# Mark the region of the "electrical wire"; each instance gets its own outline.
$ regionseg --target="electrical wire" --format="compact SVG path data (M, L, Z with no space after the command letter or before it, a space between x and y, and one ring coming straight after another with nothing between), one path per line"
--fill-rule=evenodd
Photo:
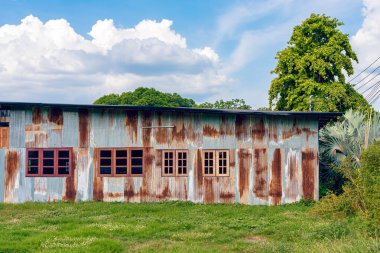
M363 70L358 74L354 77L347 82L349 83L351 82L359 76L369 68L380 59L380 57L378 57L378 58Z
M373 71L368 74L368 75L363 78L357 83L352 86L355 86L359 84L366 79L373 73L378 69L380 68L380 65L378 66L374 69L373 70Z
M373 88L374 89L376 89L380 87L380 81L377 82L369 87L367 89L360 93L363 95L368 91Z
M376 74L376 75L366 82L356 89L358 90L365 86L367 84L374 79L380 75L380 72Z

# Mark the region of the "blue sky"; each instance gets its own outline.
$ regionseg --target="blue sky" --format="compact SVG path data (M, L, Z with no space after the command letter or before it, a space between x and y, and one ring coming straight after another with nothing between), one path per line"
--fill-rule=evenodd
M373 27L373 23L379 21L380 8L377 0L286 0L248 1L241 0L179 1L170 0L162 1L145 0L137 1L36 1L1 0L0 19L0 86L4 92L0 93L0 101L29 101L83 103L90 103L102 94L132 90L139 86L149 86L168 92L176 92L200 102L220 99L243 98L255 108L267 106L267 91L274 76L270 74L276 63L274 58L277 51L285 47L294 26L300 23L312 13L323 13L337 18L346 24L340 28L350 36L354 49L358 52L360 63L354 65L357 70L363 69L380 54L380 50L373 51L373 45L380 41L378 27ZM367 42L368 32L373 36L373 40Z

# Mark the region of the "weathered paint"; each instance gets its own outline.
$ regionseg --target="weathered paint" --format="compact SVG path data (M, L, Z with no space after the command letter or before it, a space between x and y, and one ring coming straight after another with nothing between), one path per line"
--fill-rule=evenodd
M53 107L35 107L22 110L11 110L9 120L9 146L0 150L0 202L51 201L113 201L146 202L172 200L183 200L204 203L225 203L264 204L272 205L293 202L303 198L318 199L318 134L318 120L288 117L231 115L219 115L203 113L188 113L107 109L69 109ZM70 177L44 178L25 177L25 148L48 148L50 147L72 147L74 168ZM98 176L98 149L107 147L144 147L144 175L137 177L122 177L114 178ZM224 177L204 177L202 170L202 153L203 149L229 149L230 176ZM188 175L184 177L162 177L161 149L188 149Z
M9 127L0 127L0 148L8 148L9 146Z

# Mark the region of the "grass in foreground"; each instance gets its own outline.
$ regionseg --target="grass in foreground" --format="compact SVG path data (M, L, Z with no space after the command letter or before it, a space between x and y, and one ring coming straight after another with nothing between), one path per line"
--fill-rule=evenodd
M367 237L359 220L352 218L317 217L310 214L310 207L298 204L273 207L259 206L227 205L218 204L210 205L201 205L179 202L144 204L88 202L90 203L62 203L46 204L30 203L14 205L10 204L0 204L0 252L175 252L335 252L378 252L380 248L379 240Z

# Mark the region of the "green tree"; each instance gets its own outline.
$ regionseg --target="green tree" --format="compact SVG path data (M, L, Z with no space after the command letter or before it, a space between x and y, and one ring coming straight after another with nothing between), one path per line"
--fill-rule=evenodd
M103 96L96 100L94 104L120 105L129 105L150 106L173 107L191 107L195 105L194 100L182 97L176 93L164 93L152 88L139 87L133 91L121 93L120 95L116 94L111 94Z
M218 100L214 103L205 102L195 106L196 107L201 108L205 108L224 109L243 109L250 110L251 108L251 106L246 104L245 100L241 99L231 99L233 100L228 100L226 101L222 100Z
M368 110L370 106L363 96L356 92L353 87L345 82L344 70L349 75L353 74L352 60L358 62L357 57L350 44L348 35L343 33L337 28L344 24L337 19L323 15L313 14L302 23L302 24L294 27L293 34L288 42L289 46L277 53L276 58L278 61L276 68L271 72L278 76L272 81L269 93L269 105L277 110L302 111L308 111L311 103L313 111L345 111L350 108Z

